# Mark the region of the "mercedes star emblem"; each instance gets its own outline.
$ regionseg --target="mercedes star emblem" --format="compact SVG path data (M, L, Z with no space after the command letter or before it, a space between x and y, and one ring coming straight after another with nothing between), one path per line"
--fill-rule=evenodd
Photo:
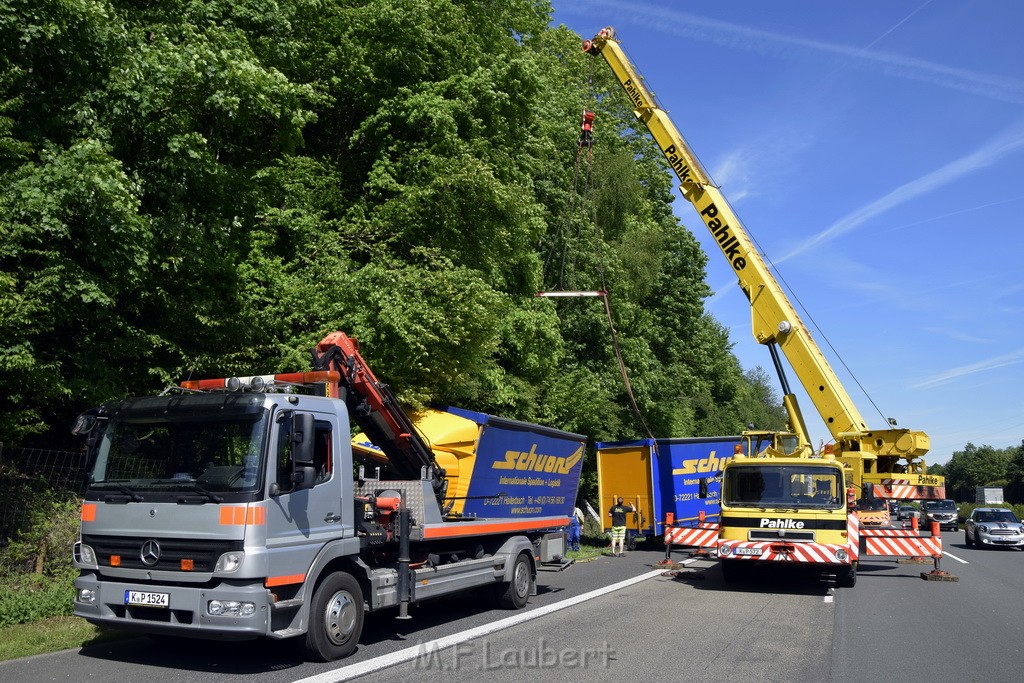
M159 560L161 551L158 542L154 540L147 540L142 546L140 556L142 563L146 566L151 567L157 564Z

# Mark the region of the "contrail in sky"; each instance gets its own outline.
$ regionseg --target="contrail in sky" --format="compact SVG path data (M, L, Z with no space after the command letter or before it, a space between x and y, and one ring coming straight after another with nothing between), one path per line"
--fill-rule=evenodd
M1019 349L1013 352L949 370L910 387L914 389L932 387L955 379L964 376L1018 364L1024 361L1024 349Z
M972 172L992 165L1005 156L1024 147L1024 123L1019 122L973 152L953 161L923 176L898 187L886 195L846 215L783 257L775 260L777 264L848 232L894 207L945 186Z
M710 19L670 9L624 0L585 0L581 2L565 2L561 6L592 14L594 8L606 8L614 11L617 16L628 16L631 22L665 33L745 51L771 53L781 58L794 59L807 50L847 58L850 62L879 66L889 76L918 81L1011 103L1024 104L1024 81L949 66L885 51L873 51L863 47L832 43L757 29L734 23Z

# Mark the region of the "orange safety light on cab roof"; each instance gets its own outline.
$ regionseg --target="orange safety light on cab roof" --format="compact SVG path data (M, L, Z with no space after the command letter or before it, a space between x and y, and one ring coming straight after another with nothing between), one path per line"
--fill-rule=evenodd
M254 390L260 390L266 386L279 383L284 384L298 384L337 383L340 379L340 373L336 371L314 371L243 377L220 378L182 381L180 386L185 389L196 391L225 390L237 391L246 388Z

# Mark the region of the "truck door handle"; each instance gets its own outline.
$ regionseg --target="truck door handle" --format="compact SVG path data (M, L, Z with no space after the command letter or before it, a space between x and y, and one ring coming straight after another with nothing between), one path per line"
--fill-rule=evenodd
M324 521L330 523L341 521L341 515L336 513L331 512L324 517Z

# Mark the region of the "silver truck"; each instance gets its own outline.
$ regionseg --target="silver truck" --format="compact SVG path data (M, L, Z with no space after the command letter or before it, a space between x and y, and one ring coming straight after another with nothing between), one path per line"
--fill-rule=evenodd
M561 558L567 517L481 518L452 514L443 472L390 393L370 372L352 340L336 332L315 348L313 372L193 381L163 395L115 401L80 415L74 431L85 437L91 462L74 560L81 573L75 582L74 613L99 626L155 634L215 639L302 638L308 657L326 662L353 653L360 637L365 612L397 607L399 617L407 617L409 604L476 587L492 585L498 605L520 609L536 591L537 564ZM393 471L370 477L352 459L350 414L388 455ZM569 435L582 450L586 437Z

